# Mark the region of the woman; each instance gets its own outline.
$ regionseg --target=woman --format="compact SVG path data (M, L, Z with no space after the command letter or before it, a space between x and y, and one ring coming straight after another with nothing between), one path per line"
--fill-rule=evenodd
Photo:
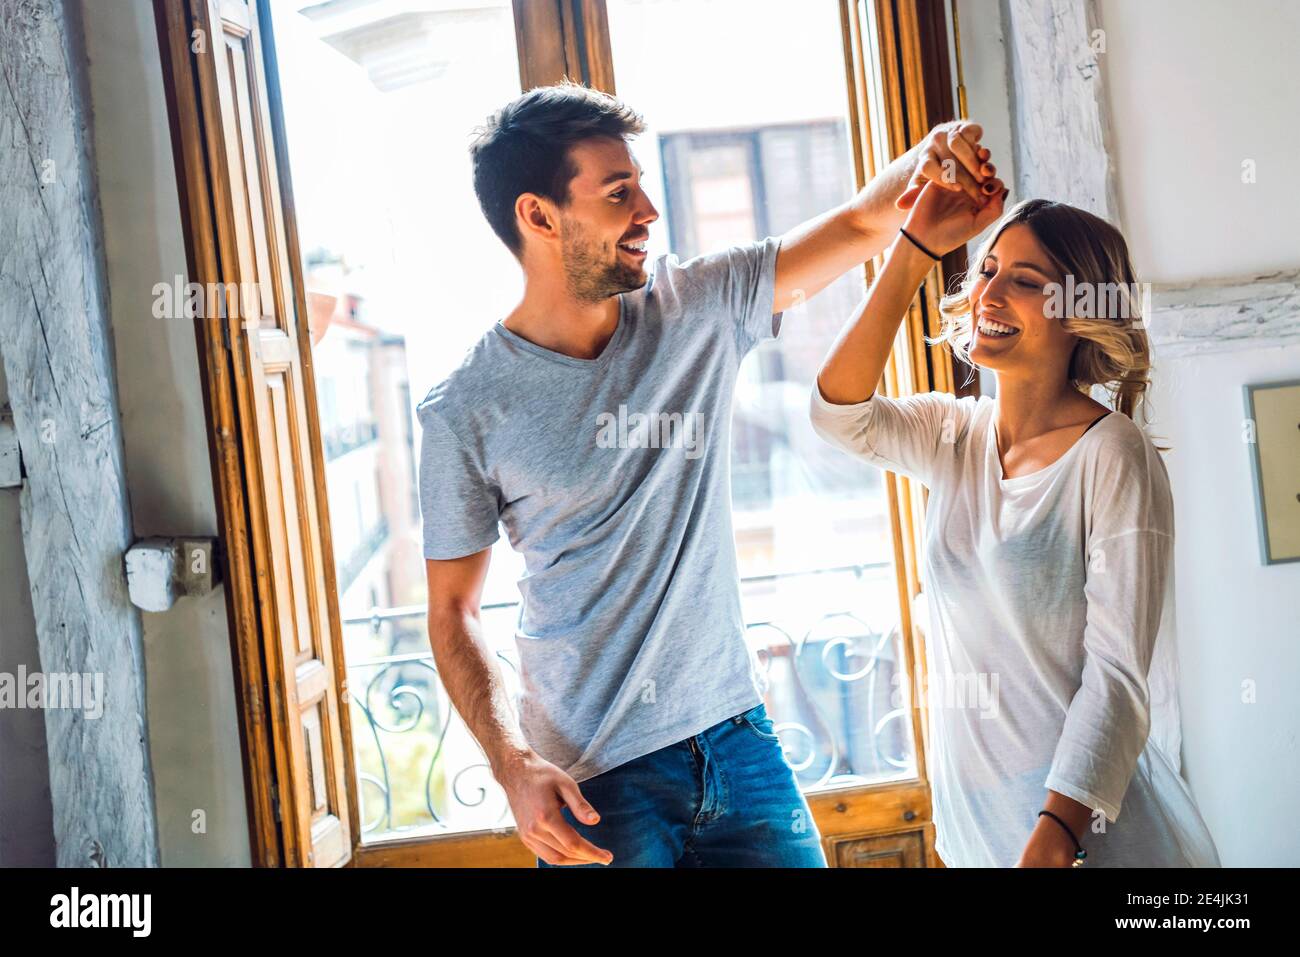
M934 260L977 235L1000 216L1005 192L976 208L964 195L929 184L920 192L867 298L833 346L813 388L811 415L816 430L827 442L928 486L923 566L929 620L926 635L931 738L928 755L939 857L953 866L1219 866L1217 851L1178 769L1180 750L1172 632L1173 503L1164 464L1133 416L1149 378L1148 345L1136 313L1133 273L1123 236L1104 220L1064 204L1033 200L1015 206L985 240L959 290L942 301L943 341L964 360L994 372L997 397L963 398L936 392L895 399L875 394L900 322ZM1114 411L1088 395L1094 385L1106 389Z

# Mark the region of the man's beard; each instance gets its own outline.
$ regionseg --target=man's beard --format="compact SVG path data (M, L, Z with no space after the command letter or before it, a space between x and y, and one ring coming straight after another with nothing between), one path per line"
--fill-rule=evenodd
M617 247L613 263L604 260L599 245L578 221L565 218L562 222L564 230L562 257L568 291L577 300L591 303L600 302L612 296L639 288L647 282L647 276L640 267L627 264L618 257Z

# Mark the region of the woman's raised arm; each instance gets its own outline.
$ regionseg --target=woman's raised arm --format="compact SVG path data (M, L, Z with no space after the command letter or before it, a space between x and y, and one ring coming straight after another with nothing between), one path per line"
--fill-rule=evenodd
M883 374L897 331L911 301L935 261L916 244L920 243L939 257L974 237L1001 215L1006 192L991 198L978 210L966 196L927 183L910 212L903 229L915 239L915 243L900 233L889 249L884 267L879 273L867 296L835 341L816 379L822 396L830 403L841 405L860 403L872 396Z

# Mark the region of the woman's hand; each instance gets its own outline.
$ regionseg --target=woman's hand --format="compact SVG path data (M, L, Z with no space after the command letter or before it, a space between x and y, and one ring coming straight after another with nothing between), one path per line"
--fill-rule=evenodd
M986 183L994 190L981 206L976 206L966 193L943 188L934 182L927 183L920 192L903 226L908 232L937 255L944 255L978 235L1001 216L1007 191L1001 181L995 178Z
M934 267L933 261L902 237L897 237L884 265L868 291L868 295L834 343L818 375L816 384L827 403L842 405L860 403L873 396L892 351L898 328L921 283ZM978 208L967 192L929 181L921 188L904 224L916 239L938 255L951 250L978 233L1000 216L1006 191L999 179L986 180L996 190L988 201Z

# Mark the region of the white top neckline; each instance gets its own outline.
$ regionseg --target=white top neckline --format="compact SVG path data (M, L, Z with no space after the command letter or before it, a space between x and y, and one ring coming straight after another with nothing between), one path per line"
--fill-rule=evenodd
M996 413L996 406L989 415L988 445L995 464L995 473L1002 489L1015 489L1031 484L1048 476L1069 459L1084 442L1087 436L1103 426L1115 413L1111 410L1097 419L1059 456L1052 462L1032 472L1006 478L998 448Z

